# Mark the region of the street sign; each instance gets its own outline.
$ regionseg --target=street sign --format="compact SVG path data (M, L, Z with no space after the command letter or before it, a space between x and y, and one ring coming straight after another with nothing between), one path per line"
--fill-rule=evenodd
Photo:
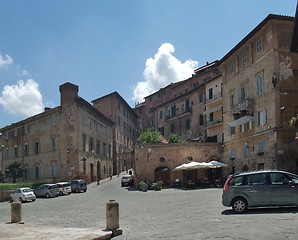
M130 154L128 154L127 158L130 159L131 159L132 155Z

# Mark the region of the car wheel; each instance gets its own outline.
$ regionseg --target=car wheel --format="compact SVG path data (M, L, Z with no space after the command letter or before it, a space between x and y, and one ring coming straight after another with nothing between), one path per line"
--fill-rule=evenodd
M24 202L22 198L20 196L19 201L21 203L23 203Z
M234 211L235 212L239 213L243 213L247 210L248 206L247 201L243 198L237 198L233 200L232 204L232 208Z
M125 184L121 183L121 187L124 187L124 185Z
M32 199L32 202L35 202L36 199Z
M79 191L77 187L75 190L75 193L78 193Z
M63 194L62 190L61 192L60 190L59 195L62 196Z
M50 195L48 193L44 196L46 196L46 198L50 198Z

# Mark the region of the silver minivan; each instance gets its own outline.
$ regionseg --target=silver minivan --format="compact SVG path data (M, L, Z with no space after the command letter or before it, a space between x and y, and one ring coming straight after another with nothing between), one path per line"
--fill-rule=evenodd
M264 171L248 172L236 174L229 176L224 186L222 197L222 204L228 207L232 206L233 210L238 213L243 213L250 207L284 206L298 206L298 176L289 172L274 170L262 170Z

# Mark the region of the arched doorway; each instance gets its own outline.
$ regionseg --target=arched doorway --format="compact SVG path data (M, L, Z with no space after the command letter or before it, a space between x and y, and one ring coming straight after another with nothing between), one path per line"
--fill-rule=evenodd
M170 186L170 171L168 167L160 167L155 169L155 182L159 181L163 181L163 186Z

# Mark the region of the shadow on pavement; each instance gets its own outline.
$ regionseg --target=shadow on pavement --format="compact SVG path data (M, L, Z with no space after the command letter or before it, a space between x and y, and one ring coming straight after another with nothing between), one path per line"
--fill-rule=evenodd
M244 213L237 213L232 210L233 209L225 210L222 213L222 215L241 215L258 214L268 214L285 213L290 213L297 214L298 212L298 208L296 207L269 207L265 208L253 208L249 209Z

